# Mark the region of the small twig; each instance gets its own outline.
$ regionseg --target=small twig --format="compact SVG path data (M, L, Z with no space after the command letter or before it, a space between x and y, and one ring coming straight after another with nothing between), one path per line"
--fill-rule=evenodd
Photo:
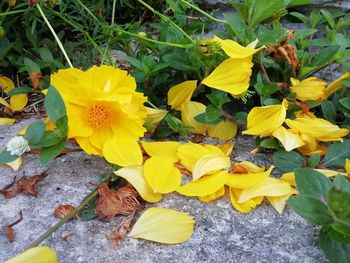
M12 227L19 223L23 220L23 215L21 210L19 213L20 218L15 221L12 223L6 226L11 227Z
M269 84L273 83L272 82L265 68L263 63L261 62L260 61L259 65L262 72L265 78L268 83Z

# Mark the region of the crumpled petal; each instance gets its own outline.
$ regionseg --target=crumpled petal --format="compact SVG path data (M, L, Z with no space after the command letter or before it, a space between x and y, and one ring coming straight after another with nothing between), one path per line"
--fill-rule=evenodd
M225 195L225 186L222 187L217 191L209 195L203 196L199 196L198 199L203 202L209 202L214 201L220 198Z
M265 168L265 166L262 166L260 167L248 161L241 161L243 162L235 163L232 167L232 173L244 174L251 173L255 174L264 172Z
M229 140L236 136L237 130L237 123L233 120L221 120L218 124L214 125L208 125L208 135L212 137L217 138L221 140Z
M226 180L225 185L235 188L242 189L250 188L256 186L260 184L269 176L271 172L274 167L272 165L267 171L258 173L239 174L235 174L229 173Z
M164 194L172 192L176 190L180 187L181 183L181 174L179 170L175 167L173 159L164 157L152 157L146 161L144 165L144 175L147 182L155 193L160 193Z
M152 203L160 201L162 199L162 195L159 193L155 193L148 184L145 179L143 172L143 167L141 166L134 166L130 167L125 167L118 170L114 172L116 175L121 177L128 181L137 191L144 200Z
M250 199L260 196L281 196L289 194L291 190L291 187L289 183L284 181L269 177L268 177L259 185L255 186L251 188L243 189L238 200L238 203L243 203Z
M3 125L13 125L15 121L15 119L11 118L0 118L0 126Z
M182 120L185 125L190 126L194 128L194 132L200 134L205 134L207 130L208 126L208 125L199 122L194 119L197 115L204 113L207 107L203 104L198 102L188 101L184 102L181 106L181 112Z
M186 196L198 196L198 197L211 195L219 190L224 186L227 176L228 172L224 170L213 174L204 176L199 179L195 181L192 181L178 188L177 191L179 193Z
M234 58L245 58L250 57L257 52L262 48L256 49L252 47L246 46L248 47L244 47L239 44L233 40L227 39L224 40L216 36L214 36L212 41L218 42L220 46L229 57Z
M28 99L27 94L18 94L10 97L10 105L12 110L15 111L21 111L26 105L28 101Z
M208 154L203 156L199 159L198 160L193 167L192 173L193 181L197 180L207 173L217 171L223 169L229 168L231 164L230 159L229 157L224 156L224 157L217 154Z
M54 250L46 246L39 246L41 247L37 247L31 248L25 251L21 254L7 261L4 262L6 263L58 263L57 256Z
M150 208L144 212L134 225L129 235L134 238L139 238L161 243L170 244L176 244L184 242L190 238L193 232L194 225L195 221L191 216L186 213L180 212L174 210L154 207L155 208Z
M172 109L181 110L181 104L185 102L190 101L191 97L197 86L197 81L195 80L189 80L191 81L186 81L179 84L169 89L168 94L168 105L171 105Z
M347 72L340 77L334 81L329 85L328 86L325 91L325 95L323 99L324 100L325 100L331 95L340 89L344 87L344 83L343 85L342 81L350 78L350 71L348 72Z
M284 147L285 150L289 152L290 151L294 149L298 148L304 145L306 145L305 144L298 134L292 132L281 126L272 133L272 137L273 136L281 142Z
M261 196L256 197L248 200L242 203L239 203L238 200L242 191L240 189L230 188L230 198L232 206L238 211L242 213L248 213L258 205L260 205L264 198Z
M316 77L309 77L299 82L299 80L291 78L292 85L291 90L294 93L296 93L296 98L300 100L300 101L313 100L317 101L322 99L324 95L327 83Z
M177 151L181 144L178 142L173 141L155 142L150 142L142 141L141 143L143 148L149 156L154 157L159 157L170 158L174 161L172 162L176 162L180 159L179 158L177 154Z
M115 137L108 138L104 144L103 149L103 155L108 162L122 166L130 166L141 165L143 162L143 158L141 150L137 142L132 138L126 137L122 138L114 136Z
M224 91L229 93L234 96L239 95L243 93L248 89L252 72L253 63L251 61L251 57L247 58L239 59L229 58L224 61L207 77L201 82L209 87Z

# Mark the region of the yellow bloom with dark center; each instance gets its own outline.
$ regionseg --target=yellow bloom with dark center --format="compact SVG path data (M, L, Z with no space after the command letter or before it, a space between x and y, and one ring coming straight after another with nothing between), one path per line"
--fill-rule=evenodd
M296 98L300 100L300 101L313 100L317 101L322 100L323 96L324 96L325 92L326 85L327 83L316 77L310 77L306 79L301 81L291 78L292 88L291 86L291 91L296 94Z
M51 76L51 82L57 89L61 95L65 103L68 117L68 138L75 138L82 149L89 154L94 154L105 157L107 161L122 166L138 165L142 164L142 154L137 142L146 130L143 125L147 116L147 110L143 104L147 100L142 93L136 92L136 83L134 78L125 71L109 66L105 66L97 67L95 66L85 72L78 69L68 69L60 70Z

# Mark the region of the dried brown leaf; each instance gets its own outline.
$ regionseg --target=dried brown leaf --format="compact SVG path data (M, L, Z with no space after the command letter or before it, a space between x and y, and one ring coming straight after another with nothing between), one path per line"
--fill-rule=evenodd
M38 72L32 72L29 77L28 79L32 81L32 85L33 89L37 89L38 88L43 76L42 73Z
M119 248L127 233L129 231L132 220L135 214L135 211L132 213L121 222L112 232L107 238L112 241L112 245L117 249Z
M179 162L175 163L174 166L178 168L182 174L184 174L188 176L192 176L191 170L190 172L187 168L186 168Z
M196 143L202 143L204 139L205 136L202 134L194 134L191 139L191 142Z
M22 211L20 211L19 216L21 217L12 223L4 227L4 230L7 237L10 242L13 242L15 237L14 230L13 231L13 226L14 226L22 221L23 219Z
M74 211L75 208L71 205L60 205L57 207L56 208L54 212L55 217L60 218L61 218L61 219L65 217L69 214Z

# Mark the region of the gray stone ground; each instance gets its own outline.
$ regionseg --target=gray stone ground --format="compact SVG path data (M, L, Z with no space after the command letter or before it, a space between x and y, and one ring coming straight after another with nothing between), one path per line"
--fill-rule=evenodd
M196 218L196 223L194 233L190 240L180 245L164 245L151 242L126 238L119 250L115 250L105 236L123 219L118 216L108 223L96 220L85 222L75 220L68 223L62 227L43 243L57 250L60 263L86 262L237 262L325 262L323 254L319 247L318 240L318 230L297 215L288 207L282 215L278 215L269 205L264 204L249 214L241 214L233 210L228 197L212 203L203 203L193 198L187 198L174 194L166 196L162 202L153 205L187 212ZM60 204L68 203L77 206L82 199L94 188L93 184L97 182L99 174L111 170L100 158L88 156L83 153L73 153L59 158L55 160L45 167L40 167L36 155L25 155L23 168L17 173L5 167L0 167L0 188L10 183L15 175L21 176L24 171L28 177L47 169L49 175L38 185L39 194L37 198L20 194L11 199L6 199L0 194L0 263L20 252L44 231L58 221L53 215L54 208ZM248 152L254 148L252 139L248 137L241 137L236 140L236 146L233 157L235 161L251 160L259 165L269 165L270 161L269 157L259 154L253 156ZM15 135L18 129L34 120L26 120L12 126L0 126L0 148L3 148L8 140ZM15 233L15 241L11 244L7 239L2 227L18 219L19 210L23 212L23 221L14 227ZM66 240L62 242L61 237L73 231L75 233Z

